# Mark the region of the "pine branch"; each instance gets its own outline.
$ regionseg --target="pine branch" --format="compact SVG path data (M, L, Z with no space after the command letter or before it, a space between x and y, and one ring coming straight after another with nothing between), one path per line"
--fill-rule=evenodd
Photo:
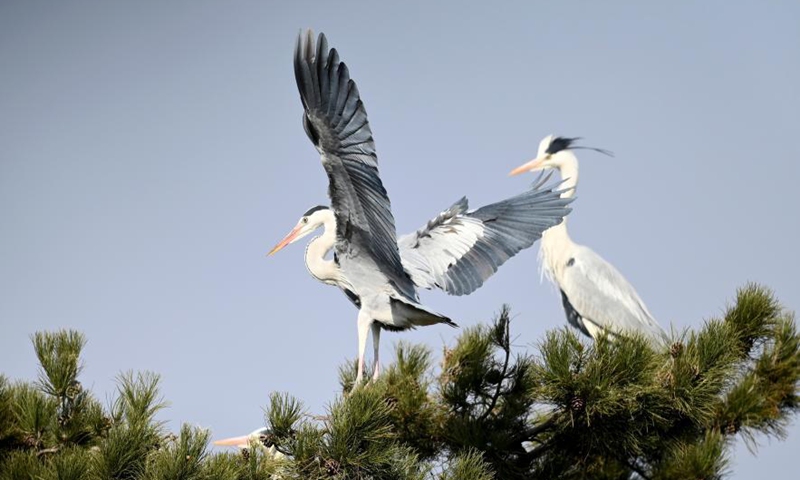
M473 450L469 450L456 456L453 460L449 468L439 476L440 480L462 480L466 479L475 480L493 480L495 477L492 472L490 467L483 459L479 451Z
M522 442L527 441L535 441L537 436L549 430L551 431L560 417L558 413L557 413L550 414L545 421L540 422L533 426L522 431L514 437L514 441Z
M509 326L510 322L509 316L510 312L508 306L504 305L499 316L493 328L493 339L495 344L503 350L504 354L503 366L497 379L488 379L489 383L496 382L497 386L489 404L485 411L477 421L482 424L494 409L500 396L501 390L503 386L503 382L507 375L511 355ZM494 370L488 373L493 374Z
M35 351L40 363L39 384L46 394L61 398L75 395L75 389L80 387L77 383L77 377L82 368L79 362L80 353L86 342L85 337L78 332L71 330L62 330L55 332L38 332L32 336Z
M654 350L644 338L600 338L596 342L582 341L568 328L549 332L532 354L511 351L510 311L505 306L491 325L466 328L453 346L447 348L437 377L428 348L399 343L395 358L378 381L334 400L321 416L306 412L301 402L287 393L271 393L265 413L266 432L259 441L238 453L208 451L209 432L183 425L178 434L170 434L155 415L167 405L159 394L157 374L126 372L118 377L118 392L110 408L105 408L80 383L82 335L71 331L33 334L32 338L40 369L36 383L10 382L0 374L0 480L35 479L203 480L348 479L481 479L574 478L621 479L723 478L727 471L732 436L741 435L751 448L758 436L784 438L786 426L800 409L800 337L792 314L783 309L770 291L754 284L739 290L723 316L680 334L668 350ZM344 387L355 377L351 363L341 368Z

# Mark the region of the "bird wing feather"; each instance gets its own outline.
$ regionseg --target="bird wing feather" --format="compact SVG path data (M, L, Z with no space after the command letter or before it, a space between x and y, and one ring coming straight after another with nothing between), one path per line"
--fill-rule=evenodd
M665 339L666 333L658 324L632 286L615 267L603 259L588 247L578 246L573 256L574 261L571 266L564 267L563 277L560 286L563 295L579 317L585 321L589 321L613 334L630 333L640 333L652 338Z
M560 290L561 295L562 299L562 304L566 314L568 323L579 330L587 336L591 337L590 333L584 325L583 320L579 313L577 311L571 304L568 298L563 290Z
M412 281L403 269L397 245L396 232L389 199L379 176L376 151L366 112L355 83L350 77L347 66L341 62L335 49L329 49L324 34L320 34L316 46L311 30L299 35L295 50L294 65L296 81L305 111L303 121L305 131L321 155L322 164L329 178L329 194L337 225L335 250L344 261L356 255L367 254L399 291L412 299L416 295Z
M556 185L545 186L547 179L540 176L530 189L516 196L483 207L474 211L468 211L467 198L461 199L435 217L418 231L401 237L399 243L402 262L415 284L422 288L439 288L453 295L469 294L481 286L507 260L539 239L543 231L561 222L571 209L567 206L573 199L560 197L561 192Z

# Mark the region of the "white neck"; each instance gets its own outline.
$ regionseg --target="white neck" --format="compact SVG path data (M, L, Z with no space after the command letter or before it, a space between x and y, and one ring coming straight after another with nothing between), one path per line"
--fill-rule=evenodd
M326 260L325 258L335 245L336 239L336 225L335 218L332 211L328 210L325 214L322 224L324 228L323 234L312 239L306 247L305 258L305 262L310 274L322 282L336 285L339 277L339 269L333 260Z
M558 153L562 158L558 168L562 180L561 189L570 189L561 195L562 198L573 198L578 182L579 171L577 158L569 151L563 151Z
M567 229L567 218L564 218L561 223L548 229L543 232L539 254L544 273L552 280L554 276L558 277L569 259L575 244L569 236ZM573 198L578 182L578 160L570 151L563 151L558 154L563 158L558 167L559 173L563 182L559 188L568 190L561 194L562 198Z

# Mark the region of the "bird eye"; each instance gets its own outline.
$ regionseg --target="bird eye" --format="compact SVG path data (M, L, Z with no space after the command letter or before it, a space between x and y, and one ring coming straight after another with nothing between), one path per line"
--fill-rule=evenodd
M303 217L302 220L301 220L303 224L307 224L308 223L308 219L307 217Z

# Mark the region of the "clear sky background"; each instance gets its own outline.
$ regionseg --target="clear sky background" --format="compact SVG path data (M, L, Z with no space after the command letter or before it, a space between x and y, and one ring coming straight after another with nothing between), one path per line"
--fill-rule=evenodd
M506 172L535 155L539 140L549 133L585 137L584 144L614 150L616 158L581 151L581 181L569 226L573 239L590 246L624 272L662 325L683 329L719 314L741 286L752 280L770 286L789 309L800 309L797 281L800 192L800 5L796 2L487 2L468 8L461 2L212 2L51 2L3 0L0 11L0 371L13 378L34 379L37 365L28 336L39 329L76 328L88 336L82 381L102 398L114 394L114 376L126 370L159 372L170 407L162 416L173 430L183 421L211 428L215 438L248 432L261 425L269 391L291 391L318 414L337 392L337 366L356 355L356 311L338 290L316 282L303 267L303 245L292 245L274 257L264 256L310 206L327 203L327 179L301 125L302 109L293 79L292 48L300 27L325 32L351 70L366 105L399 232L410 232L466 193L474 208L525 190L532 176L508 178ZM535 246L509 262L483 288L464 298L423 291L423 302L466 326L489 320L507 302L516 314L512 326L521 349L540 340L546 330L566 324L556 289L540 282ZM755 458L738 445L733 479L795 471L800 429L795 421L788 442L764 444ZM459 332L437 326L383 337L384 359L389 359L396 339L425 343L438 354Z

